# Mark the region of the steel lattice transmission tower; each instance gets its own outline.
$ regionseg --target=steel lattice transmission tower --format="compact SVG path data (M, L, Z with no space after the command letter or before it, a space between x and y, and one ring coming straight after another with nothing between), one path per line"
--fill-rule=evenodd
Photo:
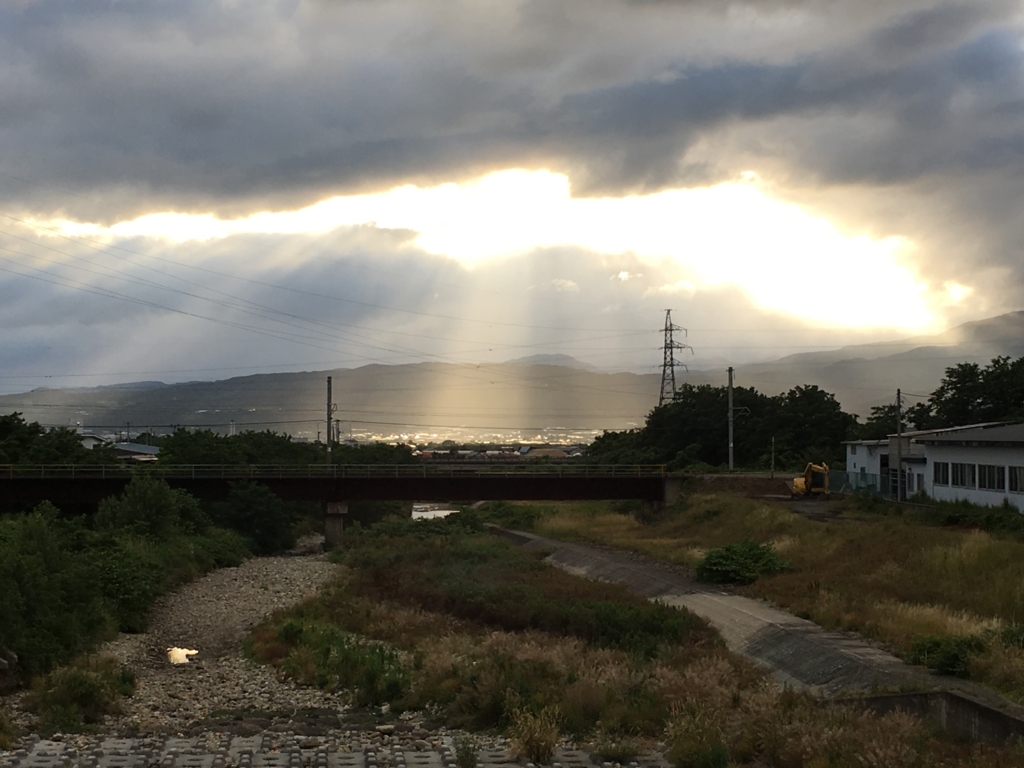
M675 359L675 350L689 349L693 354L693 349L688 345L674 340L674 333L678 331L683 332L684 336L688 334L686 329L672 323L671 316L671 309L667 309L665 318L661 390L659 398L659 406L672 401L675 396L676 389L675 368L681 366L686 369L685 365Z

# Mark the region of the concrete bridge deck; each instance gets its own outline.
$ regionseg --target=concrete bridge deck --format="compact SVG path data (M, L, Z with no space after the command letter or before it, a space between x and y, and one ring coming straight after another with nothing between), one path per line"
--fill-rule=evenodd
M674 499L680 480L667 474L662 466L622 465L539 465L493 464L323 465L178 465L131 467L72 465L0 465L0 503L22 505L48 500L55 504L89 504L120 493L136 474L158 477L201 498L215 500L224 498L233 482L250 481L263 485L283 499L293 501L340 502L359 500L449 501L462 500L602 500L634 499L660 503Z

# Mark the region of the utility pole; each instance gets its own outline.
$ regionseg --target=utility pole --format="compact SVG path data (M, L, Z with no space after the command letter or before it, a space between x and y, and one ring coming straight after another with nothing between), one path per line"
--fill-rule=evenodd
M775 458L775 437L773 435L771 445L771 473L770 477L774 480Z
M327 463L329 466L332 462L332 417L333 413L332 394L332 377L327 376L327 399L326 416L327 420L326 427L326 451Z
M673 335L675 331L681 331L688 336L687 330L671 323L671 309L666 309L664 331L663 358L661 389L659 397L659 407L674 399L676 390L675 368L679 366L686 368L685 364L675 360L675 350L689 349L693 354L693 349L688 345L675 341Z
M901 389L897 389L896 402L896 428L897 426L896 467L897 501L904 501L904 486L902 474L902 420Z
M729 470L733 470L734 466L734 417L733 394L733 377L734 369L730 366L728 369L728 466Z

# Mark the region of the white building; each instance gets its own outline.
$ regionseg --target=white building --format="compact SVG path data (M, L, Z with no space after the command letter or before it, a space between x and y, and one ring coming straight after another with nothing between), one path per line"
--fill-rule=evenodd
M882 440L863 440L846 442L846 471L851 474L868 475L881 475L883 467L887 470L888 460L889 442L887 438Z
M931 430L904 431L897 450L897 434L892 434L883 440L846 441L847 453L846 471L848 483L853 490L889 490L889 495L896 499L895 472L890 476L890 462L895 464L898 455L903 471L904 499L920 491L931 494L929 480L929 439L933 437L952 437L962 433L1005 426L1005 422L994 422Z
M1006 501L1024 513L1024 423L968 429L955 432L937 433L916 438L916 442L924 447L927 458L928 471L925 475L924 491L935 500L964 500L983 505L999 505Z

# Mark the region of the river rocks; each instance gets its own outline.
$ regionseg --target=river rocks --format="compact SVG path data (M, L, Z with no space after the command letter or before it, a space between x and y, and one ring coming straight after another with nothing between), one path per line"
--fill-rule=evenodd
M360 712L359 724L345 722L349 710L344 696L298 686L276 674L275 669L244 658L240 642L265 615L311 596L330 579L336 568L322 553L251 559L239 567L217 570L160 599L154 607L146 634L120 636L104 648L136 671L137 692L124 702L123 714L107 719L99 734L55 734L47 741L32 733L36 726L33 716L20 706L25 692L7 697L2 705L25 736L13 751L0 751L0 768L453 768L456 732L427 725L438 713L392 712L383 706L375 723ZM501 737L476 737L482 765L499 767L512 761L508 743ZM197 648L188 665L171 665L166 658L167 647ZM565 768L583 768L574 756L575 745L564 742L561 762ZM319 551L317 543L303 542L304 552Z

